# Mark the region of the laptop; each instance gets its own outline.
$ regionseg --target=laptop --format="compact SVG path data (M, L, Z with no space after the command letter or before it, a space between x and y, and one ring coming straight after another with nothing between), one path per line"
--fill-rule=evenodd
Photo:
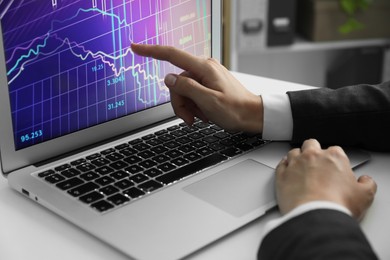
M129 47L131 42L177 46L195 55L203 55L221 59L221 1L209 0L198 1L84 0L13 0L0 3L1 32L0 47L0 149L2 170L11 187L133 259L180 259L189 255L257 218L276 205L273 186L274 170L277 163L290 148L288 144L262 140L260 136L246 133L228 132L213 124L198 121L190 128L175 117L171 107L169 93L163 82L164 75L181 72L170 64L134 55Z

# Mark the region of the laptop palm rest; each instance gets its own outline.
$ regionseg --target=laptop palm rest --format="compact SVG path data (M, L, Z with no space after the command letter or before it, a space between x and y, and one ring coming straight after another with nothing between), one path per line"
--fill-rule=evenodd
M268 205L270 207L275 206L274 183L274 169L268 167L252 159L248 159L221 171L196 183L190 185L184 188L185 191L198 198L236 217L241 217L257 209Z

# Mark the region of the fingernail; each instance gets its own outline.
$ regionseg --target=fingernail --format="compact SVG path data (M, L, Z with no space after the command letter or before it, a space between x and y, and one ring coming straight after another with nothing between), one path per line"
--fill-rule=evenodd
M172 74L168 74L165 78L165 83L168 87L173 86L175 85L177 78L177 76Z

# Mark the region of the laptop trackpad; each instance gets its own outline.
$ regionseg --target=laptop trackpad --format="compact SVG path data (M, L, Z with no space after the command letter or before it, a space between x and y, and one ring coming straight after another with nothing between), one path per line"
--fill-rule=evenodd
M190 185L184 188L185 191L237 217L240 217L257 209L268 205L275 206L274 183L274 169L268 167L253 160L248 159L233 166L223 170L196 183Z

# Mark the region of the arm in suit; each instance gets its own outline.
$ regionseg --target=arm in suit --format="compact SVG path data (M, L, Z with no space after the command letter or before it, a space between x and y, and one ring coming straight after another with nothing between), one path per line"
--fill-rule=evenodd
M320 143L328 145L336 144L350 146L358 146L364 148L373 150L386 151L390 151L390 107L390 82L377 85L364 85L350 86L334 90L326 88L311 90L291 92L287 93L290 99L293 118L293 132L292 143L300 143L309 138L316 138Z
M359 260L378 259L361 230L359 225L356 220L344 213L335 210L319 209L310 211L291 219L267 234L263 240L258 253L258 260L265 260L269 259L276 260L293 260L298 259L303 260L320 259L341 259L346 260L350 259Z

